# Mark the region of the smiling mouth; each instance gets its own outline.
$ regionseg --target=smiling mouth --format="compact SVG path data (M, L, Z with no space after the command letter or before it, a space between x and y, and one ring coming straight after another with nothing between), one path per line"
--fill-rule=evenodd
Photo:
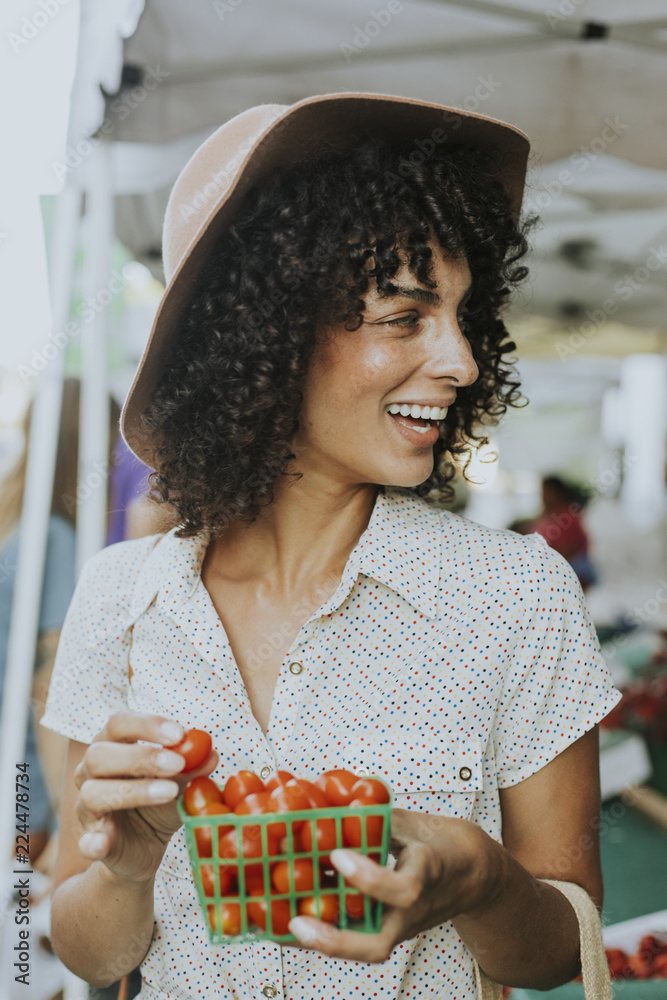
M441 428L444 424L444 419L434 420L426 419L418 417L404 416L399 413L395 414L387 413L391 418L420 433L425 433L433 427Z

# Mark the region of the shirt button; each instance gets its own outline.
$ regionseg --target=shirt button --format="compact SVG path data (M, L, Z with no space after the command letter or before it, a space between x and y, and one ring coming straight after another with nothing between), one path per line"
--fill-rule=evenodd
M268 998L276 998L278 995L278 989L272 984L267 984L262 990L263 995Z
M366 768L357 768L354 773L359 776L364 777L368 777L370 773Z
M267 779L272 771L272 767L266 765L261 768L260 772L260 776L263 781ZM267 996L269 995L271 994L267 994Z
M459 769L458 775L461 780L466 781L470 780L472 776L472 772L470 768L466 767L463 767Z
M302 673L304 669L304 665L300 662L292 662L289 666L290 672L294 675L298 675Z

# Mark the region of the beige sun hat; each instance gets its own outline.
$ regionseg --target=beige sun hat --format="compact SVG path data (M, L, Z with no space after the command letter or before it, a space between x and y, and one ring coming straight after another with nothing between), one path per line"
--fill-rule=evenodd
M325 153L343 150L373 135L400 142L415 142L407 161L419 162L451 138L494 152L499 166L500 179L508 192L513 215L519 219L530 145L527 135L515 127L499 120L439 104L390 95L370 93L337 93L312 96L290 105L264 104L246 110L223 124L196 150L175 181L166 210L163 231L163 261L166 283L149 338L121 413L121 432L130 449L149 466L156 467L151 435L142 425L141 417L172 353L183 312L196 287L197 279L218 237L230 223L251 186L269 178L276 169L307 161Z

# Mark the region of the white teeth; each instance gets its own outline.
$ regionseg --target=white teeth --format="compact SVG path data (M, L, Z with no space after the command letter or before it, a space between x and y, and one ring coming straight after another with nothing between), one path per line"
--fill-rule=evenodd
M444 419L447 413L447 407L437 407L421 406L417 404L403 404L393 403L388 408L389 414L399 414L416 418L439 421Z

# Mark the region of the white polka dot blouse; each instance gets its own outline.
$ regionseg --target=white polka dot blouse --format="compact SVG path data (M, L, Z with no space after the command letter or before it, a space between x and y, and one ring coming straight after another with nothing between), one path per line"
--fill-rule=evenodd
M210 732L221 759L212 777L222 784L233 771L281 768L309 780L332 767L367 771L385 778L393 788L395 804L405 809L471 820L501 842L500 791L538 771L603 718L622 696L612 683L577 579L567 562L538 536L490 529L434 507L405 488L380 488L368 525L351 552L335 594L295 613L304 623L281 664L266 736L256 721L224 629L200 576L208 534L180 540L172 532L113 544L89 559L82 572L62 630L43 726L88 744L114 711L124 708L159 714ZM171 839L156 878L154 939L142 964L141 1000L278 997L299 1000L307 997L468 1000L475 998L474 960L449 921L400 944L384 964L332 960L319 953L260 941L221 948L209 943L181 828Z

